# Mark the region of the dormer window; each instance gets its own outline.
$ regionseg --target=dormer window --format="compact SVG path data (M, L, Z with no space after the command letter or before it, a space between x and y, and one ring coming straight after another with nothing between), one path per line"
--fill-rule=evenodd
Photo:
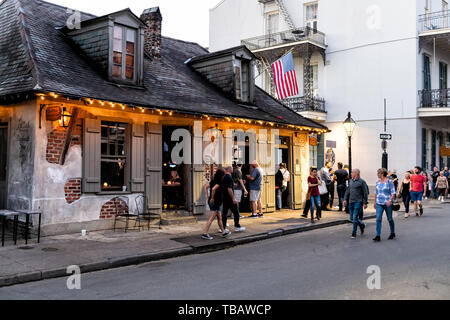
M245 102L250 102L250 85L251 81L250 76L250 61L243 59L235 59L234 64L235 85L235 89L236 99Z
M131 81L135 81L135 66L136 64L135 57L137 37L137 32L135 29L129 28L123 26L115 25L113 35L114 33L113 48L113 62L112 75L114 78Z

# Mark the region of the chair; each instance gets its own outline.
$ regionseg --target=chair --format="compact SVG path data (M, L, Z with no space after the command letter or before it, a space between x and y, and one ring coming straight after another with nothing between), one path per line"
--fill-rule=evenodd
M135 200L136 206L137 221L139 224L139 229L141 226L141 220L147 220L147 227L149 231L150 229L150 223L152 218L154 217L159 218L160 221L159 228L161 228L161 215L157 213L148 211L145 200L145 198L143 195L139 195Z
M135 227L137 222L138 216L134 214L131 214L129 208L129 201L128 197L118 197L114 199L114 200L116 211L114 223L114 233L116 230L116 225L117 221L121 222L125 222L125 233L127 232L129 228L129 224L130 220L135 220Z

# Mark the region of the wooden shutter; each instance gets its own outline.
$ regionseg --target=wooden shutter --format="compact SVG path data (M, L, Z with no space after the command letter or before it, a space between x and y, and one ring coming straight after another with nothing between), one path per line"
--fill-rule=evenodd
M266 212L271 213L276 210L275 193L275 152L274 148L273 141L269 138L266 145L267 150L266 153L268 159L271 158L270 164L266 165L266 170L265 168L266 176L266 184L265 182L267 192L266 205Z
M162 125L147 124L146 130L145 145L146 145L145 150L146 167L145 172L145 191L147 202L147 208L154 211L162 209Z
M131 160L131 191L136 193L145 191L145 184L144 186L145 178L145 125L133 125L132 132Z
M192 190L190 200L192 204L191 209L193 215L203 215L206 210L206 196L203 188L206 183L205 170L205 166L201 163L194 163L202 161L198 157L196 158L193 153L194 162L191 166L191 175L192 179L191 190ZM202 131L197 132L194 130L193 140L192 146L202 145L203 141Z
M292 166L292 190L293 208L294 210L298 210L302 208L303 201L302 196L302 183L301 166L302 168L301 161L301 140L295 136L293 137L292 152L292 161L293 159Z
M84 122L83 147L83 180L82 187L84 193L97 193L101 191L101 134L100 121L96 119L85 119Z

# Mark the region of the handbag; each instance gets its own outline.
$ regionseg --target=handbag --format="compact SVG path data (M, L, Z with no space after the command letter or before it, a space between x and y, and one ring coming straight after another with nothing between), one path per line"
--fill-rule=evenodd
M392 210L396 212L400 210L401 207L399 201L398 203L397 197L394 197L392 206Z
M311 199L311 191L312 190L308 189L308 192L306 196L306 201L310 201Z
M322 183L319 187L320 196L321 195L323 195L328 193L328 190L325 182L323 180Z

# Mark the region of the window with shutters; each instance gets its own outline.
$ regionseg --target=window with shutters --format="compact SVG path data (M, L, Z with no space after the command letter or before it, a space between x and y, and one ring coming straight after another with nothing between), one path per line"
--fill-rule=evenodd
M316 30L318 29L318 2L312 2L314 3L309 3L305 4L304 13L305 11L304 17L304 21L305 27L307 27L311 29Z
M129 141L128 137L129 133L129 124L125 123L106 121L101 121L101 190L109 192L110 191L128 191L129 186L128 175L129 160L128 157Z
M235 59L234 66L235 91L236 99L245 102L250 102L251 91L250 87L252 83L250 68L250 61L243 59Z

